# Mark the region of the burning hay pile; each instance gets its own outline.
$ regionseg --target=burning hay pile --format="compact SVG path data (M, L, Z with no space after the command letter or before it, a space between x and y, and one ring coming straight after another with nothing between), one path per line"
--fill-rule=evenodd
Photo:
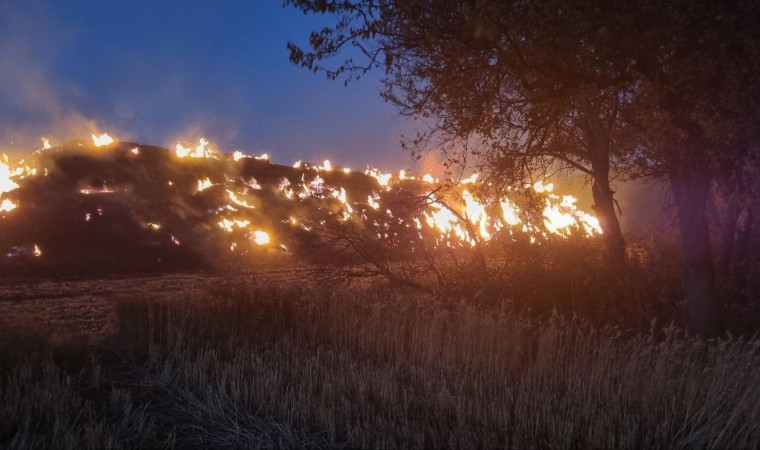
M440 181L429 175L385 174L371 168L359 173L324 161L321 165L298 162L289 167L271 163L267 155L253 157L237 152L228 155L213 150L203 138L195 147L178 144L175 150L126 142L116 142L106 135L92 136L92 142L74 141L37 151L26 161L11 164L5 156L0 162L0 263L4 272L86 273L108 271L154 271L224 267L247 268L264 263L304 262L374 264L380 254L384 261L435 257L435 251L472 251L503 240L523 240L537 245L554 236L593 236L601 232L597 219L575 207L574 197L553 195L551 184L540 182L494 194L474 175L458 181Z

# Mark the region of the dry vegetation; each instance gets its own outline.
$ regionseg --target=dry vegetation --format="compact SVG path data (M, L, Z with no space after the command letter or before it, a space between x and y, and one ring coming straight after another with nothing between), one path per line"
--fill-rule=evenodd
M688 338L673 327L642 332L595 325L563 313L538 317L509 304L488 308L467 301L445 300L401 290L323 289L259 285L247 281L185 290L169 299L145 292L116 303L117 332L98 344L52 343L38 333L27 334L5 327L0 338L0 448L235 447L322 447L443 448L543 447L757 448L760 444L760 341L728 337L709 343Z

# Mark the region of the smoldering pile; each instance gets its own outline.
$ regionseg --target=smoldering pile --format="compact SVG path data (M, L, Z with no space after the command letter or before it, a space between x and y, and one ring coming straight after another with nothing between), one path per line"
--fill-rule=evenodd
M440 181L428 175L388 174L372 169L357 173L330 163L314 164L298 162L292 166L273 165L267 156L252 157L241 153L225 154L211 150L203 138L195 149L178 145L176 150L113 140L105 134L93 137L92 143L76 141L39 151L13 168L0 159L0 267L4 273L32 273L85 274L102 272L182 270L197 269L246 269L274 264L313 263L385 264L389 262L436 258L437 253L484 248L493 243L522 241L537 245L549 239L586 238L600 234L598 219L576 208L574 196L553 194L553 184L540 180L486 196L475 195L487 191L490 184L479 181L477 174L454 181Z
M281 262L293 258L314 236L301 221L325 214L339 202L324 185L340 186L365 199L379 188L377 180L364 174L338 170L318 170L319 166L300 164L298 168L270 163L268 159L224 155L220 158L179 158L174 150L121 141L101 148L75 141L36 153L23 164L31 175L15 180L19 187L3 197L19 207L0 213L0 266L5 273L25 272L76 273L178 270L229 267ZM295 188L305 186L311 194L294 202Z

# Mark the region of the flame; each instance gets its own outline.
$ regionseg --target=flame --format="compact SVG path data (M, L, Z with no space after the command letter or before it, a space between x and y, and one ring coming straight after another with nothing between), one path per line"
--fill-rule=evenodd
M256 244L261 245L259 246L269 244L271 240L269 234L266 232L261 230L257 230L253 232L252 239Z
M351 198L354 194L338 183L341 178L324 174L337 171L350 174L350 169L337 166L325 159L321 165L310 165L298 160L292 167L302 170L300 183L281 176L276 189L292 202L326 202L321 207L340 222L352 221L371 229L371 234L381 239L396 240L400 235L396 226L411 228L420 239L432 239L436 245L469 247L490 241L501 231L510 236L523 232L532 243L539 243L552 235L566 238L573 234L592 236L602 233L598 218L577 208L575 197L554 195L554 184L546 179L509 190L502 196L480 197L482 182L477 172L452 184L449 179L443 184L430 174L413 175L402 169L396 176L368 167L364 174L375 179L383 196L374 191L362 201L364 195ZM252 229L252 223L258 223L250 214L259 195L269 195L268 189L261 193L254 192L262 189L262 185L253 177L225 176L215 184L207 177L196 180L195 193L220 184L226 193L227 204L213 206L209 211L220 229L227 232L241 232L258 245L271 244L270 234L265 231ZM21 178L37 175L37 168L19 164L12 168L4 154L0 160L0 212L6 213L18 208L17 204L2 195L18 188ZM410 187L412 180L422 196L430 197L430 202L412 211L395 210L389 197L396 186ZM541 215L537 221L519 207L510 196L521 191L535 192L542 203ZM187 148L178 142L175 154L179 158L218 158L203 137L195 148ZM85 195L114 193L107 185L97 188L87 187L78 191ZM294 217L284 220L287 216L276 219L310 232L313 228ZM113 140L106 133L92 138L95 145L109 145ZM237 160L251 157L237 151L223 158ZM149 222L143 225L148 230L160 230L162 225ZM269 154L253 157L269 161ZM135 147L129 151L136 156L141 150ZM172 235L171 242L180 246L180 241ZM91 221L92 213L85 213L85 221ZM231 250L239 249L237 244L232 244ZM43 144L50 143L43 137Z
M114 143L114 139L106 133L102 133L99 135L91 134L92 141L95 146L98 147L106 146Z
M49 139L45 137L41 137L41 140L43 144L43 149L50 149L52 146Z
M508 198L504 198L500 203L502 211L502 215L504 220L508 225L513 226L519 224L521 221L518 215L519 210L515 204Z
M468 177L461 180L460 180L459 184L464 185L476 183L477 179L478 179L479 175L478 173L473 173L472 175Z
M483 239L488 240L491 238L491 234L488 230L488 217L485 206L478 202L469 191L465 190L462 195L465 205L464 209L465 211L465 216L472 224L478 224L479 234ZM471 182L473 182L478 178L476 173Z
M251 177L246 180L243 180L243 184L244 184L252 189L259 190L261 189L261 186L254 177Z
M196 192L201 192L215 185L210 179L210 178L207 177L202 179L197 180L196 187L197 185Z
M177 143L175 153L180 158L184 158L188 157L193 158L216 158L216 152L209 147L209 142L205 138L201 137L198 144L195 148L184 147L182 143Z
M257 160L271 161L270 160L270 155L266 153L263 154L259 156L257 156L253 157Z
M532 186L535 192L540 193L548 192L552 192L554 188L554 184L550 183L545 185L544 182L546 180L539 180L533 185ZM530 188L530 185L526 186Z
M225 191L227 192L229 199L233 204L250 209L255 209L255 206L250 204L244 200L242 200L233 192L229 190Z
M0 212L9 212L17 208L17 206L15 203L8 199L3 199L0 203Z
M32 252L35 257L40 257L42 254L42 252L40 248L36 243L34 246L33 252Z
M225 218L218 222L218 225L223 229L228 232L232 232L235 227L244 229L250 225L250 220L242 220L234 219L230 220L230 219Z
M368 198L367 202L370 207L376 210L378 210L380 207L379 203L375 200L379 199L379 195L378 197L376 193L374 199L373 196L368 196Z
M423 174L422 181L425 183L430 184L434 184L439 182L439 180L435 178L430 174L425 174L424 176Z
M578 200L574 197L566 194L559 205L552 204L548 198L546 201L546 205L543 212L544 218L544 223L548 231L555 234L566 236L569 228L574 227L582 226L585 231L587 236L602 232L598 219L581 211L579 212L575 204Z
M368 168L365 172L365 174L375 178L380 185L385 187L389 187L389 183L393 175L389 173L380 173L377 169L373 168Z

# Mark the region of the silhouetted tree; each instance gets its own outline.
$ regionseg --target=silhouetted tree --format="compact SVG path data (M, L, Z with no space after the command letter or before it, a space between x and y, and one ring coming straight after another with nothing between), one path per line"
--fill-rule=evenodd
M760 84L754 78L760 69L760 7L755 1L739 0L716 2L681 0L667 2L631 1L549 0L543 3L524 0L387 0L369 1L285 0L306 13L333 13L337 18L335 25L310 34L310 52L289 43L291 61L315 71L324 70L330 78L354 79L377 66L385 71L383 96L407 114L432 120L432 128L415 139L416 145L438 132L445 142L479 141L482 160L495 176L520 178L538 169L569 168L583 172L592 178L596 212L602 223L612 260L622 258L624 247L615 211L611 178L617 175L656 177L669 181L678 213L684 260L684 294L692 331L708 337L720 329L712 250L704 206L713 183L730 167L741 166L758 138L758 103ZM349 52L349 58L335 68L325 68L321 62L343 51Z
M325 70L329 78L360 76L375 66L386 72L384 98L399 107L402 114L425 118L432 127L415 137L413 150L418 151L433 136L453 146L474 140L484 168L497 185L524 179L540 172L565 169L579 171L591 178L595 209L601 223L611 260L619 264L625 260L625 245L616 212L611 178L630 152L630 136L620 115L628 100L627 86L611 82L602 86L584 72L599 72L599 68L578 55L579 47L583 47L583 35L595 27L581 11L551 7L538 9L520 2L433 0L362 2L286 1L309 13L336 13L340 17L335 27L311 33L312 52L305 52L293 43L289 44L292 61L315 71ZM349 45L359 50L363 63L352 57L335 69L325 69L319 62L342 51Z

